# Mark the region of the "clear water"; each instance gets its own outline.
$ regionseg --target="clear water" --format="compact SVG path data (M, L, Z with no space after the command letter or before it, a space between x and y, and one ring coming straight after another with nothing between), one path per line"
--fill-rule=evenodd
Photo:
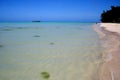
M50 22L52 23L46 22L41 22L39 23L0 23L0 80L46 80L41 76L41 72L47 72L51 75L50 76L47 80L97 80L98 73L101 60L101 49L99 44L99 40L95 32L93 31L92 26L95 23L56 23Z

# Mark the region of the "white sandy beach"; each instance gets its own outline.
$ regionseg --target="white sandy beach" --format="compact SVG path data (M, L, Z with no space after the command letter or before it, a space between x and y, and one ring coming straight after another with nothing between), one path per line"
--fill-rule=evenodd
M100 24L95 26L94 29L98 34L100 37L103 48L103 61L102 66L100 72L100 80L120 80L120 24L112 23L100 23Z
M114 32L120 33L120 24L112 23L101 23L100 26L105 28L105 29L109 31Z

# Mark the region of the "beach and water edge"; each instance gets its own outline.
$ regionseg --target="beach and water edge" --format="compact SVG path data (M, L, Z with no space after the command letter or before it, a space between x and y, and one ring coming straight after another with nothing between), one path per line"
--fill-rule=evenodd
M50 80L98 80L100 67L101 65L102 52L99 39L98 36L92 27L94 23L68 23L46 22L34 23L30 22L32 23L0 23L0 80L44 80L46 74L47 75L47 79Z
M103 51L102 59L103 57L103 59L99 75L99 80L120 80L120 62L119 64L120 60L120 24L114 23L99 23L93 26L94 30L98 33L102 47Z
M81 80L119 80L120 78L120 67L119 69L120 63L119 64L120 54L120 24L108 23L96 23L98 24L92 23L45 23L2 23L0 28L0 38L1 36L0 43L0 79L3 80L7 79L14 80L31 80L35 79L38 80L42 80L41 73L46 73L50 76L49 80Z

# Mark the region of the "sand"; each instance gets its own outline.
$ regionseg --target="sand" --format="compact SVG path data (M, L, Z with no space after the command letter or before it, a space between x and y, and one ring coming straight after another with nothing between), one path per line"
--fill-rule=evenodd
M101 23L100 26L105 28L107 30L112 32L116 32L120 34L120 24L110 23Z
M100 72L100 80L120 80L120 24L110 23L101 23L96 25L95 24L94 29L98 34L101 40L102 48L103 46L103 60Z

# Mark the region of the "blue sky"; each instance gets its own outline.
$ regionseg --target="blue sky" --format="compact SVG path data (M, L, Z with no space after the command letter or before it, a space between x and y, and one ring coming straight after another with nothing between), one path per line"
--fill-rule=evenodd
M100 21L100 14L104 11L102 10L106 10L110 9L111 4L112 5L116 6L120 6L120 0L0 0L0 21L30 21L34 20L49 21L74 21L89 22Z

